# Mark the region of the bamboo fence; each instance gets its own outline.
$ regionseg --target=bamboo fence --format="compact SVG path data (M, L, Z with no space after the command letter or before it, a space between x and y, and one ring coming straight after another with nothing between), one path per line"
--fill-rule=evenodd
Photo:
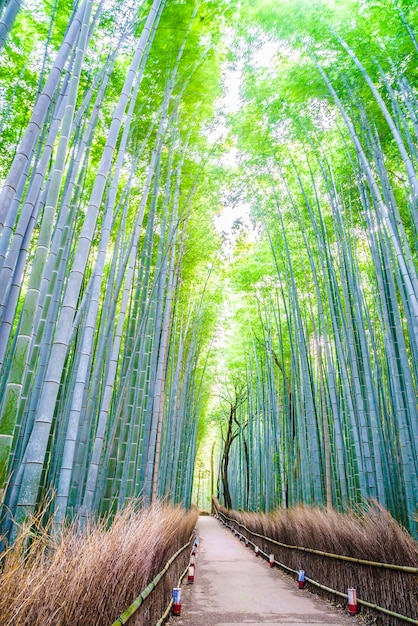
M383 563L306 547L287 544L259 532L261 524L256 522L257 516L252 516L254 523L249 522L251 517L247 516L244 524L240 513L226 509L215 502L216 516L236 534L254 547L258 546L260 552L267 558L273 553L276 565L292 575L304 569L307 582L314 587L316 592L332 599L336 596L347 599L347 589L353 587L357 589L358 602L363 612L373 616L376 624L387 626L395 626L402 623L418 624L417 616L418 602L418 567L392 563ZM357 548L361 554L361 546Z

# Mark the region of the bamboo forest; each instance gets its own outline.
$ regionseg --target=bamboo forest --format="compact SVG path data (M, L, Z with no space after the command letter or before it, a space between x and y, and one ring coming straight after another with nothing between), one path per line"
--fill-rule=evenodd
M374 502L388 512L415 540L418 536L418 3L413 0L0 0L0 535L3 547L13 544L27 519L58 535L77 520L81 527L126 515L131 506L196 506L210 511L212 495L227 509L260 513L306 505L345 514Z

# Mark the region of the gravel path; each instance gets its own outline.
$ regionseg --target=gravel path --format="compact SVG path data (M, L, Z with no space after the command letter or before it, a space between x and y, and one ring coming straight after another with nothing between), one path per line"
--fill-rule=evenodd
M276 568L270 568L268 563L263 559L255 557L254 552L237 539L214 518L201 516L197 528L200 542L196 562L194 584L188 586L186 577L182 589L182 604L180 616L172 616L169 621L170 626L236 626L242 624L263 624L267 626L282 624L294 626L323 624L330 626L360 626L360 618L348 615L344 609L339 609L305 589L300 591L296 582Z

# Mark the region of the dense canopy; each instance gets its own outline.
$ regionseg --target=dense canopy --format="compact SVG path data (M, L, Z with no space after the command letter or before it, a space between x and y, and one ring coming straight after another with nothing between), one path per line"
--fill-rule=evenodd
M214 492L227 507L261 511L305 503L344 511L375 498L415 535L418 497L418 4L413 0L72 0L3 0L0 5L0 491L2 532L13 538L17 524L40 509L57 524L116 511L137 497L147 503L163 497L190 506L194 482L198 504Z

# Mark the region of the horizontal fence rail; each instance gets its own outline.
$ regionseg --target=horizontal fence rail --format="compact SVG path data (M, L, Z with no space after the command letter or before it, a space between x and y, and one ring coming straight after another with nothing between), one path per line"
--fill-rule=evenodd
M138 596L130 606L125 610L123 614L114 621L110 626L120 626L126 624L139 608L147 597L150 595L167 572L170 567L179 556L183 552L191 545L194 537L194 531L190 537L188 542L181 547L167 562L164 567ZM169 611L171 604L171 602L167 610Z
M229 521L233 522L253 536L261 538L281 547L314 554L340 560L375 567L395 570L418 575L418 568L393 564L370 561L344 555L340 555L336 554L304 547L281 543L273 539L257 533L248 528L236 520L218 512L218 515Z
M160 619L156 624L156 626L162 626L167 618L169 614L173 604L173 597L172 597L164 613ZM180 587L183 580L187 574L189 570L189 563L181 574L178 581L178 585L176 586Z
M250 535L289 551L294 550L305 553L354 564L361 566L376 568L380 570L391 570L407 574L418 575L418 568L387 563L376 562L327 552L304 547L291 545L280 542L261 534L257 533L235 519L228 516L217 508L214 503L215 512L220 521L233 531L238 531L238 527ZM365 600L357 598L357 603L372 610L377 611L385 615L407 623L418 625L418 620L399 613ZM348 600L348 594L334 589L311 578L305 574L306 581L318 588L332 594ZM297 575L298 571L275 559L274 564L287 571ZM256 544L250 538L239 532L240 537L244 539L255 548ZM258 552L269 560L269 555L258 547ZM236 529L231 524L237 525Z

